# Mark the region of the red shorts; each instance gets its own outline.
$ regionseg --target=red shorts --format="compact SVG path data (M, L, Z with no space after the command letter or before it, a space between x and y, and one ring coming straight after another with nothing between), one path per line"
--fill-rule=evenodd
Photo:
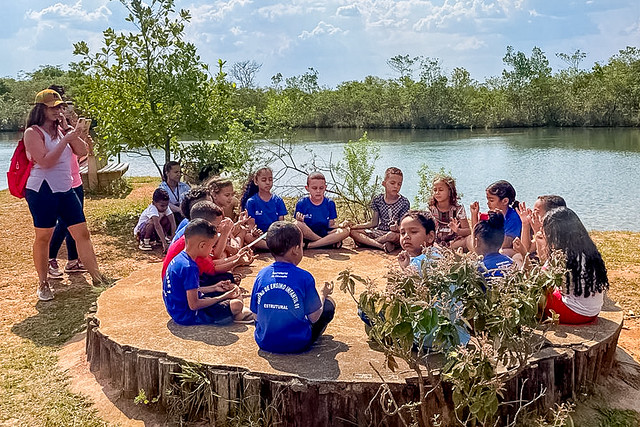
M573 311L568 307L565 304L562 300L562 295L560 290L556 289L552 294L548 295L545 310L545 317L551 317L550 309L559 315L559 320L561 324L585 324L593 321L599 316L594 316L590 317L578 314Z

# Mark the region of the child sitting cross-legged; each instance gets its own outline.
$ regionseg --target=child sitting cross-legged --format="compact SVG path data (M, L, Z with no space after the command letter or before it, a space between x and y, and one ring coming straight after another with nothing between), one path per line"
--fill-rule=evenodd
M169 194L164 190L159 188L154 191L152 198L152 202L142 213L137 224L134 229L134 235L139 239L139 249L146 251L152 251L151 241L159 240L163 247L165 253L176 229L176 225L173 213L169 207Z
M335 202L325 196L326 186L326 181L324 175L319 172L314 172L308 176L305 188L310 194L302 198L297 202L295 209L295 223L302 231L305 242L305 247L310 249L331 246L338 247L342 246L342 242L345 238L349 237L350 231L348 227L342 228L336 228L335 222L337 215Z
M207 285L224 280L235 282L232 270L237 266L250 264L254 259L251 249L246 247L241 249L235 254L229 257L215 258L213 252L221 243L224 247L224 242L220 243L223 237L220 235L215 244L210 248L210 252L205 256L195 259L196 264L198 265L201 277L201 284ZM207 200L195 203L190 212L191 219L203 219L211 223L214 227L218 227L222 223L223 214L220 208L210 201ZM173 258L183 250L186 246L186 240L184 235L170 245L163 263L162 276L164 279L168 267Z
M259 347L263 350L275 353L297 353L305 351L318 339L334 316L336 304L330 296L334 286L326 281L320 293L316 290L314 277L308 272L298 267L303 255L303 235L299 228L293 224L277 220L269 227L266 239L268 247L275 259L274 263L262 269L256 277L251 298L251 311L256 314L255 338Z
M371 204L371 208L373 212L371 220L366 223L351 226L351 236L355 243L385 250L385 252L390 252L394 250L399 241L398 226L399 219L410 209L409 199L399 194L403 180L403 174L401 170L394 167L390 167L385 171L385 175L382 185L385 190L384 194L381 194L374 197Z
M199 277L199 269L195 259L207 257L218 237L215 226L203 219L194 219L187 225L184 236L186 244L185 249L176 255L169 264L163 280L163 299L168 313L175 322L182 325L209 324L218 324L233 321L249 321L253 315L242 304L240 288L230 282L223 282L210 286L201 287ZM216 292L217 296L207 297L203 294Z

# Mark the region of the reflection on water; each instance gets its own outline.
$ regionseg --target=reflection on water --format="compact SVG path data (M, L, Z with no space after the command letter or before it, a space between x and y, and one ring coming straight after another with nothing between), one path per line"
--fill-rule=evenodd
M417 171L424 162L434 169L444 168L451 171L456 178L465 206L478 199L485 208L484 188L495 180L505 179L511 182L517 190L517 199L532 203L539 194L558 194L563 196L589 229L640 231L635 212L640 203L640 129L508 129L487 131L453 130L434 131L428 130L368 130L368 138L380 143L381 157L376 166L376 172L381 175L387 166L399 166L404 172L403 193L412 201L418 189ZM326 159L340 159L344 142L362 137L362 131L351 129L305 129L296 134L295 155L297 162L302 163L310 159L310 151ZM157 175L157 171L148 159L123 156L122 160L130 162L129 176ZM14 147L19 135L0 133L0 161L6 171ZM303 185L299 177L288 175L284 180ZM6 174L0 175L0 188L6 188ZM255 150L261 150L258 142Z

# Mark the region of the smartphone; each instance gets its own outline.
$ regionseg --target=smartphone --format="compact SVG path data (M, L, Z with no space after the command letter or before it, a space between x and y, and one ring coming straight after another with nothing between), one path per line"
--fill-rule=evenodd
M81 131L85 133L88 133L90 128L91 123L91 119L80 117L78 120L77 125L76 127Z

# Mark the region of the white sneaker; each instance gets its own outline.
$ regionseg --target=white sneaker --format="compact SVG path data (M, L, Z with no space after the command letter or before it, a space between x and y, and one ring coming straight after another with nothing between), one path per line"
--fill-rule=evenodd
M49 301L54 299L54 296L53 289L49 283L48 282L44 282L44 283L40 285L37 291L37 296L40 301Z
M153 249L153 248L148 240L141 240L139 245L139 249L143 251L152 251Z
M48 264L48 276L51 278L58 278L62 276L63 276L63 274L60 270L57 261L58 260L54 258L50 258Z

